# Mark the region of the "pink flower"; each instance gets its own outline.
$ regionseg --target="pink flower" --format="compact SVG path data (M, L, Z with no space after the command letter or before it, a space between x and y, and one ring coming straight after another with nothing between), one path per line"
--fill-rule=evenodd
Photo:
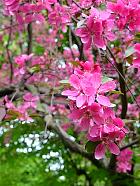
M19 5L19 1L17 0L4 0L5 8L6 13L10 14L11 15L15 14L14 13L18 11Z
M100 159L101 159L105 156L105 152L106 148L104 147L107 147L110 151L112 154L119 155L120 151L118 146L114 143L112 142L108 142L106 145L102 143L103 144L98 144L95 150L95 158L99 160Z
M134 31L139 31L140 27L140 23L139 25L140 19L139 2L138 0L134 1L134 0L125 1L121 0L116 0L118 1L114 3L110 2L107 3L107 8L112 14L112 18L114 18L115 22L115 23L119 29L122 29L129 28L129 30Z
M117 157L117 166L116 168L117 172L123 173L127 173L127 172L131 171L132 165L132 160L133 152L132 150L127 148L127 149L121 151L120 155Z
M21 55L16 57L15 58L15 63L19 65L19 67L22 67L26 65L25 63L29 61L33 55L33 54L28 55L24 54Z
M100 48L103 48L104 50L105 46L105 45L102 35L103 30L102 23L100 20L96 20L92 17L89 17L87 20L86 24L87 25L77 29L76 31L76 35L80 37L82 42L83 44L84 42L85 49L86 49L90 48L93 43L96 47Z
M66 26L70 24L70 19L71 21L70 17L70 13L69 15L68 8L66 6L62 6L58 3L57 2L54 6L54 9L50 12L48 17L49 19L49 21L51 24L52 25L58 30L60 28L62 28L62 31L65 32L66 32Z
M37 104L38 99L39 100L38 96L34 96L30 93L26 93L23 97L23 98L25 101L25 107L26 109L31 108L36 108Z
M140 68L140 44L138 43L136 44L135 44L134 48L136 52L136 59L133 60L133 67L138 68Z
M103 83L101 81L101 74L99 73L91 73L85 72L84 74L79 77L79 76L75 74L71 75L69 82L73 88L72 90L67 90L62 92L62 95L68 96L69 99L77 101L76 102L76 104L78 108L83 106L85 104L91 105L96 101L100 104L104 106L111 107L112 105L108 97L104 95L106 93L110 91L115 89L116 85L114 81L110 81Z

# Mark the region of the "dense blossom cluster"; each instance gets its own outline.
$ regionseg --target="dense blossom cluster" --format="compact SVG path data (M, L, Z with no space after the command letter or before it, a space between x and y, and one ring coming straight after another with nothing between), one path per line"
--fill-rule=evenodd
M28 112L29 110L30 109L35 110L37 106L37 103L39 99L38 96L35 96L30 93L26 93L23 97L23 103L17 106L14 105L12 101L9 100L7 96L5 96L5 104L7 111L6 119L7 118L8 118L12 117L12 113L15 113L17 118L15 119L18 119L22 121L33 121L31 117L30 117Z
M117 158L117 171L121 173L122 171L122 173L126 173L130 171L131 171L132 165L132 161L133 151L130 149L125 149L124 151L123 149Z
M115 82L111 80L110 81L102 82L102 77L101 70L99 65L95 65L91 62L88 61L80 64L82 68L75 68L74 73L70 77L69 82L72 88L68 90L63 91L62 95L68 96L69 99L72 100L71 107L71 111L70 118L73 119L80 129L81 130L87 130L88 134L87 138L91 141L95 141L99 142L95 150L95 158L100 159L104 157L105 153L105 148L109 149L111 153L118 155L120 151L116 143L118 143L124 138L127 131L124 127L124 123L121 119L116 117L111 107L113 106L108 98L105 94L109 92L114 90L116 86Z
M21 48L22 54L17 53L12 62L13 68L13 78L12 83L17 85L25 81L26 85L22 95L22 100L15 104L6 96L4 100L7 111L6 117L9 117L11 111L16 113L17 119L31 121L30 112L38 112L44 110L37 106L44 100L43 104L47 104L46 98L51 97L51 102L48 108L44 108L50 113L66 116L69 112L69 108L66 108L67 103L60 104L64 102L64 98L68 97L70 110L69 119L64 122L63 126L64 130L68 130L70 123L74 123L79 132L84 131L87 140L97 144L94 153L96 159L102 159L108 149L112 154L119 155L117 159L117 172L126 172L131 170L131 165L132 151L128 149L121 151L119 147L123 144L122 141L128 132L122 119L126 118L131 119L139 117L139 109L140 99L135 88L130 80L125 79L125 75L122 71L126 72L126 78L130 79L134 77L134 82L139 81L140 59L140 46L139 41L140 23L140 0L118 0L114 1L104 0L69 0L65 1L49 0L25 1L21 0L3 0L5 15L13 16L18 25L18 29L21 33L26 27L32 23L35 25L33 29L35 40L27 43ZM27 54L25 49L29 43L35 43L34 50ZM126 110L128 107L128 116L120 118L123 103ZM68 88L65 88L60 82L69 78ZM58 104L54 102L55 93L61 97L64 95L63 100L57 99ZM3 64L1 68L4 72L9 68L8 64ZM130 99L128 100L117 101L120 95ZM131 93L136 92L134 99L135 103L131 100ZM124 89L119 91L120 86L124 83ZM40 45L37 48L35 42ZM9 82L6 74L5 79ZM112 92L119 92L117 95ZM0 72L0 77L4 77ZM121 69L117 66L122 65ZM125 87L126 82L129 86ZM37 93L33 94L34 89ZM40 23L39 27L35 26ZM31 36L27 39L31 40Z

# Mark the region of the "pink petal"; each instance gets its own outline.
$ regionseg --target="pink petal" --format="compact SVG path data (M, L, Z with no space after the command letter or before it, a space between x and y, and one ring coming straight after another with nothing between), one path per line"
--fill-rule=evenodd
M83 106L83 105L86 101L86 96L83 94L82 94L78 96L76 100L76 104L78 108L79 107Z
M91 37L87 35L86 37L82 37L81 39L82 43L91 43Z
M94 90L98 89L101 84L101 74L99 73L94 73L91 79L93 87L96 89Z
M97 99L98 103L99 103L104 106L111 107L111 103L108 97L100 95L97 95Z
M116 118L113 120L115 125L116 125L120 128L121 128L125 125L124 124L123 120L119 118Z
M89 33L88 29L85 27L81 28L78 28L75 32L76 35L80 37L86 37Z
M137 68L139 68L140 66L140 58L136 58L138 59L133 60L133 66Z
M92 96L94 99L95 95L95 92L96 94L95 88L91 86L85 86L84 88L83 86L83 91L85 95L90 96Z
M72 86L76 89L80 89L80 81L77 75L73 74L70 76L70 77L69 81Z
M94 36L94 40L95 46L97 46L98 48L102 48L104 51L106 48L105 43L102 37L98 35L97 34L95 38Z
M95 137L99 136L99 131L100 133L99 128L100 127L94 126L90 128L92 129L89 130L89 134L91 137Z
M69 118L74 120L78 120L79 119L83 116L84 112L83 108L82 110L76 109L74 110L69 114Z
M115 143L111 142L109 142L108 147L111 153L117 155L120 153L120 149L119 148Z
M76 91L66 90L62 92L62 95L67 96L77 96L78 94L78 92Z
M116 85L114 81L109 81L105 83L100 86L99 91L100 93L104 93L115 89L116 87Z
M98 144L95 150L95 159L99 159L98 160L103 158L105 154L105 148L104 144Z
M134 48L136 51L136 52L140 53L140 43L136 43L134 47Z
M90 123L90 119L85 117L83 118L82 119L80 123L80 126L82 130L87 130L89 127Z
M92 41L92 39L89 39L87 43L84 43L84 49L87 50L91 47Z
M89 106L91 106L95 101L95 95L93 96L89 96L87 101Z

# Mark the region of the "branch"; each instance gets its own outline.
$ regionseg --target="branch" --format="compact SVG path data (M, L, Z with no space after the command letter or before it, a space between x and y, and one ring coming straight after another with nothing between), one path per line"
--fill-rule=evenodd
M124 146L120 148L120 150L124 150L125 149L133 146L134 145L138 144L140 141L140 139L137 139Z
M32 23L29 23L27 26L28 38L28 42L27 53L29 56L32 52Z
M109 63L111 64L121 77L124 81L126 87L129 91L131 95L131 96L136 104L137 104L138 108L140 108L140 106L137 101L135 97L127 84L127 83L124 76L121 74L116 66L116 65L113 64L106 54L104 55L106 56L104 56ZM107 48L109 52L109 53L113 59L116 64L117 64L116 60L114 55L109 47L107 47Z
M74 42L75 42L78 47L78 48L80 55L79 60L85 60L85 58L83 48L83 44L79 38L75 35L74 31L70 28L71 30L72 38Z
M62 129L60 125L56 124L52 124L52 123L47 126L50 129L54 130L59 136L66 146L73 152L74 152L78 154L80 154L84 157L88 159L95 165L98 167L99 167L103 166L101 164L101 162L97 161L99 160L94 159L94 157L92 153L88 153L83 147L74 141L70 139L70 136Z
M6 50L8 58L8 59L10 66L10 82L12 82L13 76L13 67L12 60L10 55L9 48L10 43L12 34L12 26L13 20L11 15L10 21L10 25L11 25L9 32L8 40L6 46Z
M4 96L13 94L15 91L15 87L11 86L12 87L8 87L1 89L0 90L0 97L4 97Z
M121 63L117 63L116 65L118 70L122 75L122 76L119 74L117 75L119 75L119 79L120 89L123 94L119 95L121 96L121 103L122 107L121 114L121 118L124 119L126 118L127 110L128 103L127 99L126 88L124 79L122 78L123 75L124 78L125 76L124 77L123 64Z

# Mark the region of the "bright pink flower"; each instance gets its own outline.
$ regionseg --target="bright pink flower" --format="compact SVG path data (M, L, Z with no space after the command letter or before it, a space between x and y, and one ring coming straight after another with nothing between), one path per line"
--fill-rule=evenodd
M127 173L127 172L131 171L132 165L132 160L133 152L132 150L127 148L127 149L121 151L120 155L117 157L117 166L116 168L117 172L123 173Z
M62 92L62 95L68 96L69 99L77 101L76 102L77 107L80 107L84 105L85 104L91 105L96 101L102 105L104 106L111 107L112 105L108 97L104 95L106 93L110 91L115 89L116 85L114 81L110 81L103 83L101 81L101 74L99 73L91 73L85 72L82 76L78 77L80 76L74 74L72 75L71 76L69 81L71 85L74 89L72 90L67 90Z
M136 45L135 43L134 49L135 47L136 55L136 59L133 60L133 66L136 68L140 68L140 44L138 42Z
M93 43L96 47L100 48L103 48L104 50L105 46L105 45L102 35L103 30L102 23L100 20L95 20L94 17L89 17L87 20L86 24L87 25L77 29L76 31L76 35L80 37L82 42L82 44L83 42L86 49L90 48Z
M50 12L48 17L49 19L50 24L54 26L56 30L57 29L58 30L60 28L62 28L62 31L65 32L66 32L66 26L70 24L70 15L67 7L66 6L62 6L58 3L57 3L54 5L54 9Z
M106 145L102 143L103 144L98 144L95 150L95 158L99 160L100 159L102 159L105 155L106 146L108 148L112 154L119 155L120 151L118 146L114 143L113 142L109 142L107 143L106 144Z
M19 8L19 0L3 0L5 5L5 9L6 13L11 14L9 15L13 15L16 11L17 12Z
M118 1L114 3L110 2L107 3L107 10L111 12L112 14L112 18L114 18L115 22L115 23L119 29L122 29L129 28L129 30L134 31L139 31L140 27L140 19L139 2L138 0L132 1L134 0L125 1L127 0L116 0Z
M29 61L33 55L33 54L28 55L24 54L21 55L16 57L15 58L15 63L19 65L19 67L23 67L27 64L24 64Z

